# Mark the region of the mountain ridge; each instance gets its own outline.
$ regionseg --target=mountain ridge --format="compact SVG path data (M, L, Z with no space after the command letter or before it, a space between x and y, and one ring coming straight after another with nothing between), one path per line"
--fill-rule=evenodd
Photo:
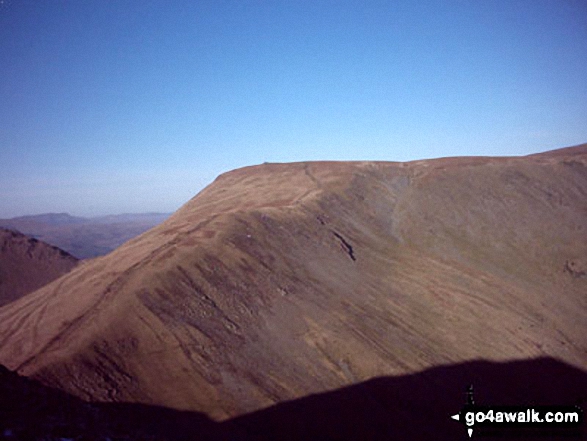
M403 375L433 366L481 358L497 361L549 356L585 369L585 280L571 275L565 267L581 268L586 251L587 151L572 154L572 158L555 154L538 157L492 158L450 158L402 163L383 162L266 164L235 170L220 176L163 223L105 256L93 260L49 285L0 310L0 362L24 374L88 400L140 402L202 412L219 421L310 394L327 391L383 375Z
M9 229L0 228L0 307L13 301L45 285L71 270L78 264L78 260L65 251L51 245Z

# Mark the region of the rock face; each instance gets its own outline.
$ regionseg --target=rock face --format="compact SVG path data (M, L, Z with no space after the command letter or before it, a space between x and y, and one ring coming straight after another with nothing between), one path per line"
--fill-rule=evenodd
M0 362L19 373L87 400L142 403L200 412L217 421L255 411L281 402L356 384L375 377L407 375L432 367L482 359L497 362L552 357L580 369L587 370L587 278L582 276L587 250L587 145L544 154L512 158L452 158L404 163L362 162L326 162L260 165L225 173L160 225L105 256L89 261L52 283L0 310Z
M0 306L7 304L43 286L68 272L77 265L78 260L64 251L33 238L28 237L17 232L0 228Z

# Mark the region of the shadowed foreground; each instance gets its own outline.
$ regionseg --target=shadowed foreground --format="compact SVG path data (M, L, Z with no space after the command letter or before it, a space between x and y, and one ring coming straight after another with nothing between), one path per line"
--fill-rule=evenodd
M500 363L478 361L433 368L411 375L378 378L330 392L310 396L277 405L218 424L200 413L175 411L167 408L135 404L105 403L88 403L15 374L5 369L0 368L0 434L5 433L4 439L55 439L61 437L80 439L106 439L234 440L468 440L464 426L449 418L460 410L465 400L465 389L468 384L474 384L476 403L484 405L494 404L529 405L579 405L584 409L587 402L587 373L551 358L540 359ZM579 430L554 432L549 435L530 429L516 433L501 431L487 437L477 428L474 437L480 439L585 439L586 432L584 423Z

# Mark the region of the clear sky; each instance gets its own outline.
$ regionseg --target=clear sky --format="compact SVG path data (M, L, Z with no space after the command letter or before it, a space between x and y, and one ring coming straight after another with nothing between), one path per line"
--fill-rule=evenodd
M567 0L323 1L171 0L0 0L0 217L64 211L78 216L150 211L174 211L222 172L255 163L313 160L406 160L459 155L521 155L587 142L587 0Z

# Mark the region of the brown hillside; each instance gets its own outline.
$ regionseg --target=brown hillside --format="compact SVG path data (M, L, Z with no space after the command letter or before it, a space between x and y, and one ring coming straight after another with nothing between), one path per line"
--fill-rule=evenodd
M359 383L374 377L405 375L435 366L480 359L507 361L549 356L585 370L587 362L587 150L584 145L570 155L557 153L515 158L453 158L402 163L330 162L260 165L225 173L160 225L104 257L90 261L51 284L0 310L0 364L86 399L106 401L131 401L202 412L218 421L284 401Z
M79 261L64 251L33 238L28 237L17 232L0 228L0 307L18 298L43 286L70 271Z

